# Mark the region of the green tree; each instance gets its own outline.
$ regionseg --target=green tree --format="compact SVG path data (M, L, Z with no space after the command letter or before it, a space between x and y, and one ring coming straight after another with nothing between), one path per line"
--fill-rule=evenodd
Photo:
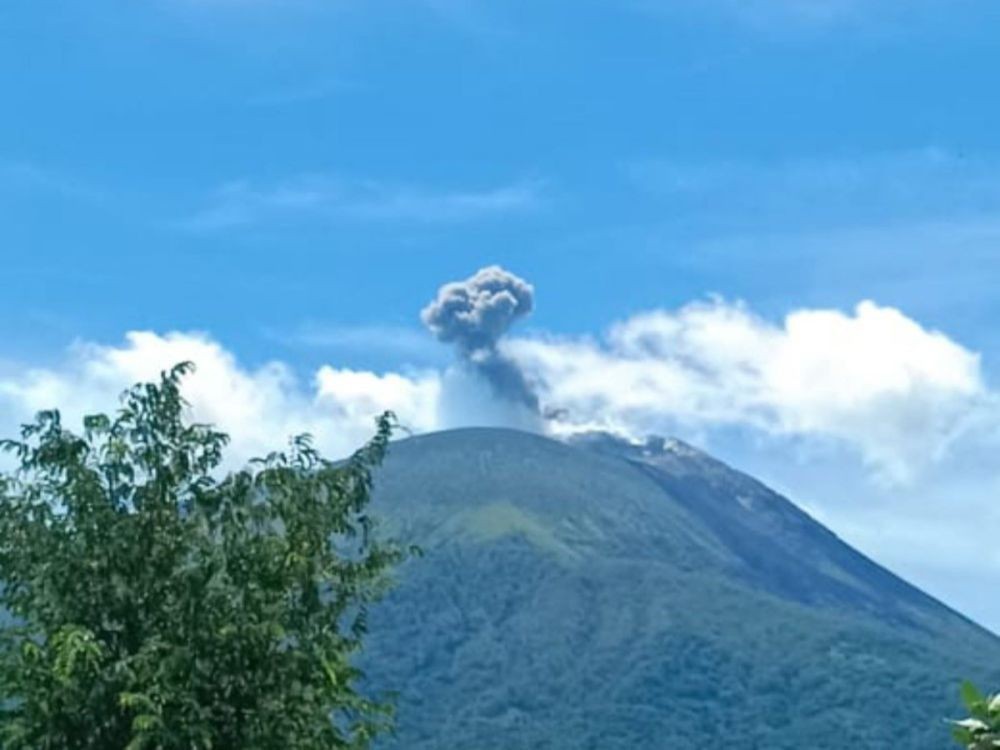
M962 688L962 698L970 717L953 723L953 736L958 743L970 750L994 750L1000 746L1000 695L985 696L971 683L966 682Z
M192 365L185 363L162 375L158 383L139 384L124 393L117 414L85 417L81 436L64 429L57 411L44 412L21 430L21 439L0 444L16 456L20 468L0 477L0 600L7 622L0 630L0 739L5 750L139 750L143 748L224 750L362 748L391 723L391 700L366 696L351 660L362 644L368 606L387 589L392 569L408 554L394 542L380 540L368 511L373 471L385 454L394 424L391 413L379 418L375 437L345 462L322 459L305 435L293 439L288 450L251 461L245 469L223 476L219 467L228 437L211 427L187 422L179 382Z

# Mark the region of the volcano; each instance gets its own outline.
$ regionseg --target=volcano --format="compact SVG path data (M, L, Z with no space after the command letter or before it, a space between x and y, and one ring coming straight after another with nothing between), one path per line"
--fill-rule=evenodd
M372 688L398 690L397 735L380 741L385 750L627 750L704 748L939 750L949 744L946 718L961 714L956 698L963 677L991 686L1000 684L1000 639L857 552L789 501L754 479L677 440L652 440L638 446L601 433L560 441L514 430L477 428L434 433L395 442L376 478L375 508L394 535L421 546L425 555L404 565L395 590L373 610L362 666Z

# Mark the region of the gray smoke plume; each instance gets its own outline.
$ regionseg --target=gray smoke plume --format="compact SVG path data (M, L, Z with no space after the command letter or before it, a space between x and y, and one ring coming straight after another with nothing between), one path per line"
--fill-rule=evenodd
M421 320L440 341L455 344L462 359L490 383L498 396L528 407L532 412L538 413L538 400L517 364L500 352L497 344L514 322L532 312L534 301L534 289L529 283L498 266L488 266L464 281L447 283L439 289L437 296L421 313Z

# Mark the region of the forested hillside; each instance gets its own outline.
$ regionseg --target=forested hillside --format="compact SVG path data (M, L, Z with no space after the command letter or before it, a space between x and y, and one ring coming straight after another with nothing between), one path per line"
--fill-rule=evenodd
M938 749L949 742L945 717L962 715L956 688L964 676L994 685L999 679L1000 640L869 561L768 488L679 442L632 447L599 436L570 445L510 430L475 429L435 434L397 442L377 480L377 507L407 539L421 543L427 556L404 569L399 589L373 614L366 665L373 684L400 686L399 735L381 746L409 750L462 750L692 748L877 748Z

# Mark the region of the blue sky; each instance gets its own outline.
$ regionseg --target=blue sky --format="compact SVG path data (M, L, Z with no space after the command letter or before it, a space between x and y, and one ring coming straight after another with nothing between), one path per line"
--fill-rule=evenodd
M850 318L864 299L902 315L922 332L913 345L930 359L896 364L928 375L890 418L953 431L960 397L992 402L999 374L1000 257L999 6L990 0L536 0L527 3L474 0L171 0L60 2L7 1L0 8L0 241L6 314L0 318L1 415L13 420L44 395L104 394L109 367L124 378L128 353L173 352L161 339L126 343L129 331L202 337L203 352L248 378L248 399L274 397L286 412L317 397L310 383L327 367L329 388L371 399L336 403L342 418L360 419L397 385L418 401L436 388L477 388L454 378L452 353L423 331L418 315L440 285L499 263L535 285L536 309L516 330L529 341L601 341L611 327L649 310L677 315L661 325L696 325L678 310L715 295L750 312L743 333L769 347L795 311L832 310ZM997 516L988 439L945 439L887 459L860 436L867 422L794 409L772 393L766 407L779 417L758 421L757 403L705 417L667 408L661 418L624 424L680 432L789 492L852 541L946 599L1000 628L1000 609L983 604L976 592L1000 579L1000 563L981 524L962 525L962 514ZM958 347L947 388L936 379L934 331ZM950 529L933 561L909 552L943 524ZM542 356L526 344L511 351L554 379L551 347ZM900 517L910 524L888 541L877 527ZM993 427L993 408L975 406L967 419ZM548 390L553 401L571 399L561 380ZM503 421L496 412L477 411L464 421ZM605 341L606 357L627 356ZM428 429L456 422L426 418ZM854 368L843 377L876 377Z

